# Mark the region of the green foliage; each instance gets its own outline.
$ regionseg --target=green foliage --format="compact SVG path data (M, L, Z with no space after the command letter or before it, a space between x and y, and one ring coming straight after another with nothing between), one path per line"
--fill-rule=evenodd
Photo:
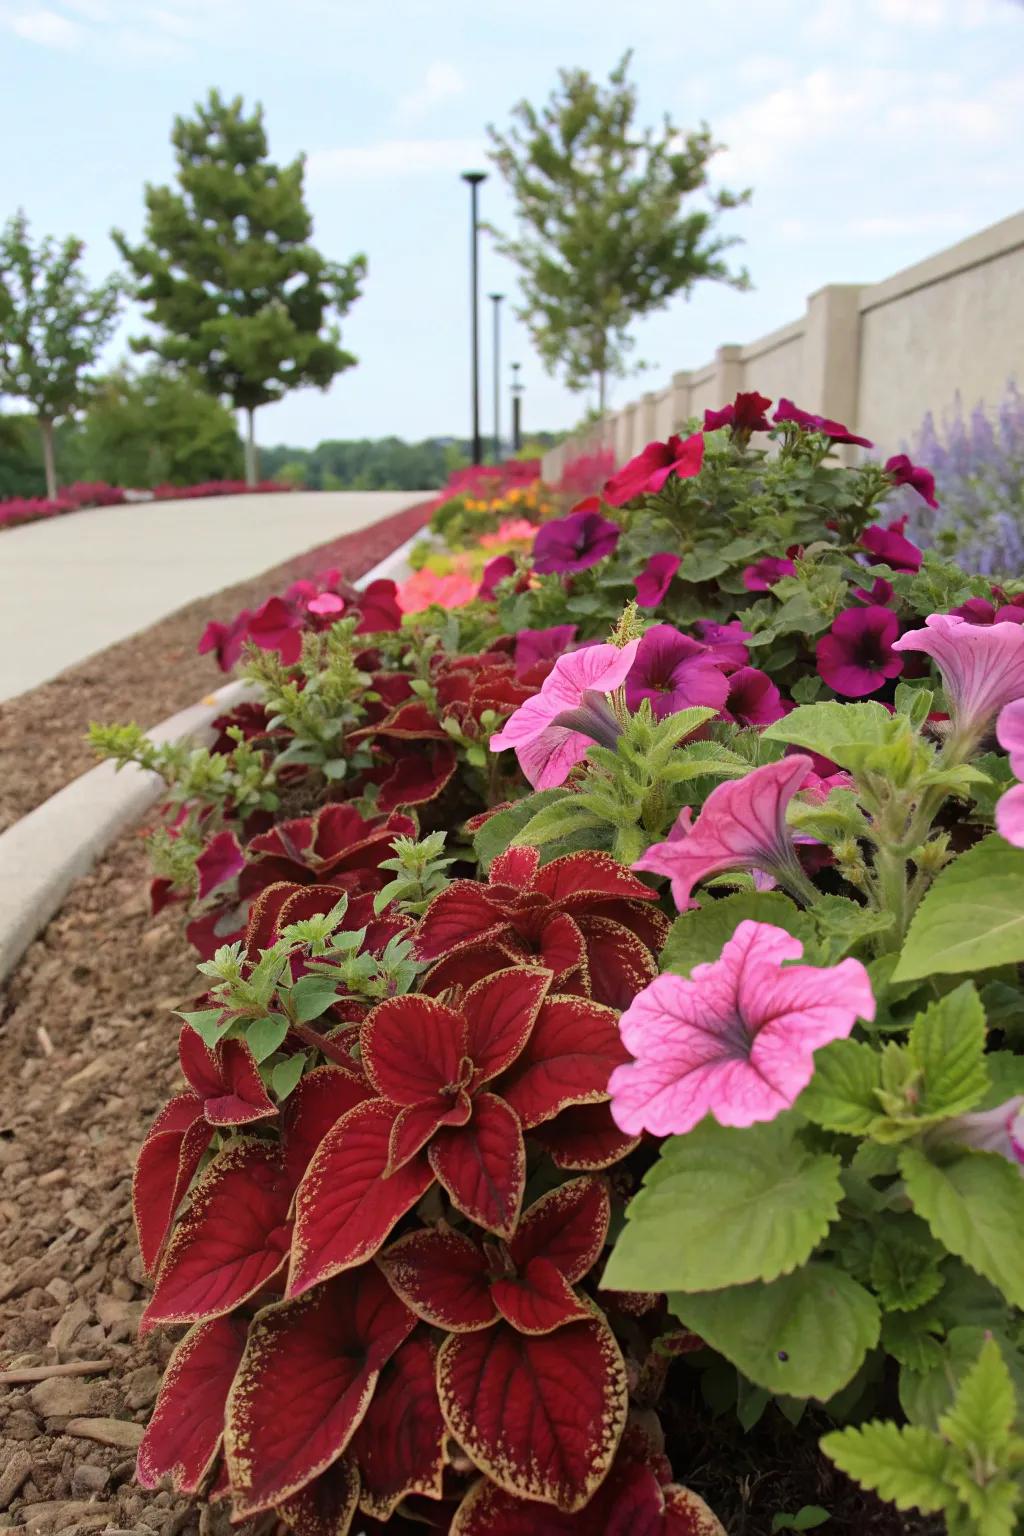
M685 135L666 117L658 130L637 128L637 92L628 75L630 56L626 54L603 87L584 70L562 70L558 88L539 110L524 100L514 108L512 126L504 134L491 127L492 159L506 180L516 206L519 235L499 238L499 248L519 266L525 303L522 312L541 357L550 370L561 369L570 388L579 389L595 379L603 411L606 378L625 373L632 321L665 307L677 293L689 293L702 278L747 287L746 273L732 273L723 257L734 241L716 234L717 216L746 202L748 195L710 187L709 164L719 148L707 127ZM683 203L700 192L704 207L684 212Z
M944 1247L997 1287L1014 1306L1024 1307L1024 1183L1016 1167L994 1153L967 1150L949 1160L938 1161L918 1146L908 1145L900 1153L899 1165L909 1199Z
M136 375L123 368L98 382L73 445L76 478L107 481L123 487L148 488L164 483L187 485L220 478L238 478L242 470L242 448L233 414L194 378L154 367Z
M627 1209L627 1218L601 1281L605 1289L709 1290L774 1279L804 1263L824 1237L837 1213L842 1192L838 1158L809 1150L798 1137L791 1116L745 1129L725 1128L708 1119L685 1136L668 1137Z
M294 666L284 666L277 653L248 647L242 675L259 685L268 715L268 732L286 727L291 739L287 747L275 755L276 766L300 765L318 771L328 782L337 782L370 765L371 757L368 747L349 748L345 736L365 718L365 695L372 679L358 668L356 657L362 648L355 635L357 619L343 618L322 633L304 632L300 658Z
M705 901L699 908L682 913L675 919L660 956L661 969L688 976L694 965L717 959L724 945L732 936L740 922L747 920L770 923L792 934L806 944L813 939L815 930L812 917L800 911L789 898L779 892L741 892L717 900Z
M975 1362L960 1383L951 1406L934 1429L875 1421L825 1435L821 1446L845 1473L900 1508L945 1514L950 1536L1014 1536L1021 1499L1020 1473L1024 1462L1024 1441L1016 1430L1018 1406L1013 1382L996 1341L986 1339Z
M71 235L59 244L49 237L33 245L24 212L19 212L8 221L0 236L0 393L28 402L36 414L42 437L48 497L57 495L53 427L85 403L91 384L89 373L114 328L120 300L120 283L113 277L94 287L88 283L82 264L84 243Z
M324 386L356 360L341 348L330 314L344 315L358 296L366 265L361 255L344 264L327 261L311 244L312 220L304 202L302 157L283 167L270 161L261 108L246 116L241 96L227 103L213 90L191 118L178 117L171 132L177 167L177 188L147 186L145 240L134 247L119 230L113 236L135 279L135 296L145 307L145 318L162 330L135 343L137 350L152 351L174 367L200 374L211 392L250 413L302 385ZM248 478L255 479L255 463L247 463Z
M939 973L973 972L1024 960L1024 850L1013 848L995 833L959 857L940 874L915 915L895 976L898 980L911 980Z
M830 1517L829 1511L818 1505L806 1505L794 1513L779 1512L774 1515L771 1528L772 1536L781 1531L804 1531L816 1529L827 1523Z
M379 913L392 902L404 913L420 917L434 896L448 884L447 868L456 861L456 856L445 854L446 833L438 830L419 841L400 835L391 842L396 857L380 862L378 868L394 872L395 877L378 892L374 900L375 911Z

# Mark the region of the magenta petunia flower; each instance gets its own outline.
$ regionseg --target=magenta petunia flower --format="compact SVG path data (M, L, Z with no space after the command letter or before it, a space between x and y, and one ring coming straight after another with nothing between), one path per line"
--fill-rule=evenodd
M523 629L518 632L515 640L514 659L516 674L521 677L541 662L553 662L567 651L576 639L577 626L570 624L541 629Z
M615 508L641 496L658 494L669 477L690 478L698 475L703 465L704 449L704 436L699 432L684 440L674 434L665 443L653 442L607 481L603 493L606 502Z
M732 403L717 411L705 410L704 419L704 431L716 430L727 426L731 428L734 436L747 439L753 431L770 431L771 424L765 414L772 401L756 392L739 392Z
M765 556L743 570L742 577L746 589L750 591L768 591L770 587L784 577L794 575L796 570L794 562L787 558Z
M884 528L880 525L868 526L861 535L860 544L868 552L870 564L884 563L896 571L915 572L921 568L922 551L903 535L907 519L903 517L889 524Z
M643 570L635 579L635 583L638 605L646 607L656 607L663 599L681 563L681 557L665 552L651 556Z
M845 425L837 421L807 412L798 407L791 401L782 397L772 419L777 424L793 423L805 430L818 432L830 438L834 443L857 445L869 448L873 446L872 442L865 438L852 434Z
M496 590L498 583L513 575L516 570L516 561L510 554L493 557L484 567L477 597L482 600L493 601L496 597Z
M650 699L655 718L660 719L671 713L696 706L705 706L717 710L721 709L728 695L729 685L713 654L699 642L681 633L669 625L654 625L641 639L635 662L626 681L626 700L631 710L635 710L644 698Z
M281 597L273 596L268 599L249 617L248 636L260 649L278 652L284 665L289 666L297 662L302 652L302 615L297 609L290 607Z
M935 477L927 468L914 465L906 454L899 454L891 457L886 461L884 469L894 486L909 486L919 494L931 508L938 508L939 504L935 496Z
M768 675L756 668L747 666L733 672L728 676L729 693L722 713L724 718L745 726L757 726L766 727L784 716L787 712L778 689Z
M870 589L856 588L852 591L854 597L866 604L880 606L887 606L892 600L894 596L894 586L884 578L876 577Z
M745 630L738 619L722 624L709 620L699 620L696 625L701 641L712 653L717 665L726 672L745 665L749 662L749 652L746 644L753 636Z
M205 654L213 650L222 671L230 671L240 658L248 635L248 628L251 615L250 610L242 609L228 625L215 621L208 622L197 647L198 654Z
M984 626L971 624L956 616L935 614L927 617L925 628L908 632L892 645L897 652L923 652L933 659L941 674L955 732L962 748L971 748L979 740L993 719L1005 706L1024 697L1024 625L1003 621Z
M535 790L560 786L594 743L614 747L621 729L605 697L622 686L634 662L640 642L635 640L619 648L610 644L593 645L559 657L539 693L516 709L499 732L490 737L490 750L514 749L523 772Z
M834 692L848 698L861 698L877 691L889 679L903 672L904 662L893 653L900 626L897 617L889 608L873 606L846 610L838 615L830 631L818 640L816 650L818 674Z
M601 516L597 510L576 511L565 517L544 524L537 533L533 548L533 569L539 574L578 572L588 568L613 553L621 533L619 526Z
M709 876L735 870L760 870L785 885L804 891L806 883L786 821L787 806L813 767L812 758L801 753L755 769L740 779L720 783L708 797L695 824L689 829L689 807L683 810L667 840L650 846L633 869L670 876L673 899L679 911L686 911L693 887Z
M774 925L747 920L740 923L717 961L694 966L690 978L664 973L642 990L618 1020L621 1039L636 1061L614 1069L609 1082L612 1117L625 1134L679 1135L690 1131L709 1113L720 1125L741 1127L772 1120L791 1107L814 1076L814 1051L849 1036L857 1019L873 1020L876 1005L867 972L859 960L845 959L833 968L784 964L802 957L803 943Z

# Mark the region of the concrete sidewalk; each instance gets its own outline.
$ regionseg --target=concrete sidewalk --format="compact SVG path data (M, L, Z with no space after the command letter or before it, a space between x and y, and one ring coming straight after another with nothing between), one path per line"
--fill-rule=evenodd
M366 526L424 500L433 492L302 492L159 502L92 509L0 533L0 700L17 695L92 654L148 626L192 600L245 579L328 540Z

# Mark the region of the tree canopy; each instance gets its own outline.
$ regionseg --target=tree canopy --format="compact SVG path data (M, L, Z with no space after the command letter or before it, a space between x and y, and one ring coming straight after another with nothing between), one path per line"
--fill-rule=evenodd
M358 296L367 264L360 254L343 263L329 261L311 244L312 220L303 196L304 156L282 167L270 160L261 106L247 114L241 96L227 103L213 90L191 118L177 117L172 134L177 166L176 187L146 185L146 222L143 242L133 246L120 230L112 234L135 279L135 293L158 332L132 342L137 351L152 351L171 366L195 372L212 392L248 414L247 478L256 479L252 416L256 409L303 385L325 386L357 360L342 347L335 317L344 315Z
M637 91L629 76L630 56L627 52L603 86L582 69L560 71L558 86L540 109L521 100L505 133L491 126L492 159L507 182L515 202L519 230L515 236L498 234L499 248L519 266L524 302L521 312L548 370L561 370L570 389L596 382L600 409L604 410L608 376L624 375L633 341L628 332L635 319L665 307L676 294L690 292L702 279L749 286L746 271L731 271L723 255L738 240L717 233L719 215L746 202L750 194L710 186L708 166L719 149L706 125L684 135L666 114L659 129L637 128ZM688 200L702 193L704 206L693 207Z

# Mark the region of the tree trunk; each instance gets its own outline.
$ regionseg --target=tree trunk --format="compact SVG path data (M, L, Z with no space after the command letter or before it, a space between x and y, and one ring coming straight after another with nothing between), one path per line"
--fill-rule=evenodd
M254 407L246 407L247 428L244 446L245 460L245 478L247 486L256 486L258 479L258 460L254 432Z
M54 422L50 419L40 416L39 422L42 444L46 486L46 495L48 499L53 500L57 498L57 483L54 447Z
M606 406L606 374L603 369L598 372L598 401L599 411L602 416L605 414Z

